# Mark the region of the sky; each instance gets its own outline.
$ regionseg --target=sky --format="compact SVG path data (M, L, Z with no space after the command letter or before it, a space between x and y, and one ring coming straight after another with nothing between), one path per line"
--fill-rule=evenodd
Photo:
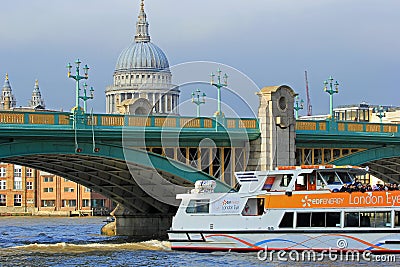
M188 62L217 62L208 66L201 63L193 81L208 81L210 72L215 71L218 66L234 80L237 72L250 81L243 83L234 83L229 86L230 90L239 94L256 111L258 101L255 92L265 86L286 84L290 86L306 101L304 71L307 70L313 114L329 114L329 96L323 89L323 82L331 75L340 83L339 94L334 94L334 105L365 103L400 106L399 87L400 49L400 0L221 0L146 0L145 7L149 22L152 41L164 51L168 58L172 70L181 68ZM105 88L112 83L112 76L119 53L133 41L140 0L71 0L67 1L43 0L28 1L24 0L14 0L2 2L2 13L0 17L0 79L4 79L7 71L18 106L25 106L31 97L35 79L39 80L40 89L45 100L47 108L67 111L75 105L75 85L73 79L68 79L66 65L78 58L90 67L88 84L95 88L95 101L88 101L88 107L99 113L105 113ZM181 88L183 102L187 100L197 84L189 85ZM208 96L215 96L216 89L210 86L202 85ZM209 101L207 110L215 108L215 101ZM304 116L307 111L303 110L298 113ZM223 97L230 98L224 92Z

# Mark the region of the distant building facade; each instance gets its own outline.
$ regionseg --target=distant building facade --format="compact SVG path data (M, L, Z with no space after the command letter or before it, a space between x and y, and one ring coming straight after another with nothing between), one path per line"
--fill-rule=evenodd
M96 192L76 183L55 175L30 168L14 164L0 163L0 215L15 214L49 215L56 214L60 215L83 214L106 215L115 208L115 204L111 200Z
M0 214L15 213L32 213L35 211L36 203L35 188L38 172L36 170L18 165L4 163L0 163Z
M105 215L112 211L115 207L111 200L97 193L86 187L61 177L46 172L40 171L39 176L37 190L37 202L38 214L57 212L61 212L72 213L76 212L82 214L95 213L95 215Z
M363 103L351 105L342 105L334 108L334 115L336 120L341 121L371 122L372 123L400 123L400 107L389 106L385 105L373 105L363 102Z

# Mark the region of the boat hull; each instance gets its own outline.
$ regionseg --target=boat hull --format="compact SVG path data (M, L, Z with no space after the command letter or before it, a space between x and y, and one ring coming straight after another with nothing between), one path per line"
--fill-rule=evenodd
M353 232L347 231L334 231L314 232L300 231L296 232L270 231L208 231L201 232L197 231L169 231L169 237L172 250L202 251L204 252L213 251L221 251L256 252L264 250L273 251L283 250L287 251L298 250L296 251L309 250L318 252L325 251L335 252L336 251L368 251L372 253L400 253L400 229L391 229L387 230L376 230L373 232L369 230Z

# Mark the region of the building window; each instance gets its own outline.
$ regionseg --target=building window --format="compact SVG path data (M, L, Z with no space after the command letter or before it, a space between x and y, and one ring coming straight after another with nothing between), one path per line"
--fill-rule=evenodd
M22 190L22 177L14 177L14 190Z
M44 207L55 207L55 200L42 200L41 202L41 206Z
M27 168L26 171L26 177L33 177L33 170L31 168Z
M91 189L90 188L84 187L84 192L91 192Z
M33 190L33 182L27 182L26 185L26 189L29 190Z
M0 194L0 206L6 206L6 195L2 194Z
M22 195L18 194L15 194L14 197L14 206L21 206L22 204Z
M14 177L22 177L22 167L18 165L14 165Z
M64 178L64 182L69 182L71 181L66 178Z
M6 177L6 168L5 167L1 167L0 170L0 177Z
M90 200L88 199L83 199L82 202L82 207L90 207Z
M64 187L64 192L74 192L74 188L70 187Z
M6 190L7 188L6 184L6 180L0 180L0 190Z
M43 180L43 182L53 182L53 177L44 177Z
M76 200L62 200L62 207L75 207L76 205Z
M91 202L91 207L105 207L105 200L103 199L92 199Z
M48 193L52 193L54 191L53 188L44 188L44 192Z

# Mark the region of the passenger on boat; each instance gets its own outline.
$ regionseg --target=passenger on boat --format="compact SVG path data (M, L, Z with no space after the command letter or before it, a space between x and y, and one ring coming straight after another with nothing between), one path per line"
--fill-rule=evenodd
M340 192L349 192L350 190L348 184L344 183L346 184L343 184L343 185L339 191Z

